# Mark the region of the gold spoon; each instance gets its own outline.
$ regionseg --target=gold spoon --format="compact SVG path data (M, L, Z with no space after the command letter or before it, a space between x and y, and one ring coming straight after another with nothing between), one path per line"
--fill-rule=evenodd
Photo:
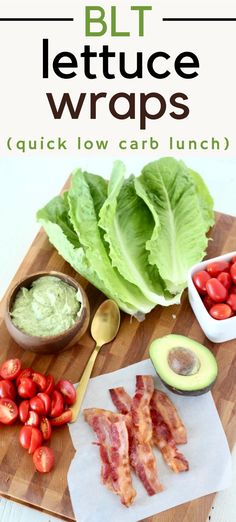
M72 414L71 422L75 422L78 416L81 406L94 365L97 356L102 346L115 338L118 332L120 324L120 312L116 303L112 300L105 300L99 307L96 312L91 325L91 334L96 343L96 345L86 365L76 391L76 400L74 404L71 408Z

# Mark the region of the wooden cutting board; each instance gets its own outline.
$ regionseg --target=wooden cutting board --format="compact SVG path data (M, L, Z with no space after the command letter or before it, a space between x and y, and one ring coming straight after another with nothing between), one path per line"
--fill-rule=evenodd
M171 333L186 335L204 344L212 350L217 357L219 368L219 376L213 391L214 398L231 450L236 438L235 398L236 394L236 341L215 345L206 339L188 303L187 291L185 292L180 306L174 306L166 308L157 307L146 318L144 322L139 323L123 313L119 334L115 341L102 350L97 360L93 376L112 371L147 358L149 345L152 339ZM67 426L54 431L51 443L56 457L56 465L52 472L44 475L36 472L32 463L32 458L20 446L18 441L19 425L5 428L2 424L0 428L0 494L4 496L61 517L65 520L75 520L67 486L67 473L74 451ZM70 349L58 355L38 355L24 351L10 338L4 324L5 297L0 305L0 362L8 358L17 357L22 359L24 367L31 366L38 371L53 374L57 380L62 377L77 382L94 345L88 332L78 343L75 338ZM80 277L57 253L49 243L45 234L41 229L15 276L10 286L27 274L42 270L60 270L78 279L86 289L91 306L92 316L104 297L99 291ZM215 495L209 495L147 519L150 522L205 522ZM213 241L209 242L208 257L236 250L236 218L217 213L215 226L212 233Z

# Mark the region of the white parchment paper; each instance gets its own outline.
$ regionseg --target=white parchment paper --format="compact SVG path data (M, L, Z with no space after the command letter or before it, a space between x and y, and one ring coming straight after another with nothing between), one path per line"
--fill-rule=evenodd
M231 478L231 457L226 438L211 393L196 397L184 397L173 394L165 389L156 374L149 359L120 370L91 379L82 408L99 407L116 411L108 392L109 388L123 386L133 396L135 389L135 376L139 374L149 374L154 376L155 387L165 390L176 406L186 426L188 434L188 443L179 447L180 451L186 456L190 465L190 471L177 474L173 473L164 462L159 451L154 449L157 460L160 480L165 487L164 491L153 496L149 497L141 483L133 473L133 484L137 492L137 496L133 505L128 509L120 503L119 497L109 491L100 483L100 460L98 447L92 444L97 438L81 414L76 423L69 425L73 443L77 451L68 472L68 483L74 512L78 522L124 522L135 522L196 498L227 488L230 484Z

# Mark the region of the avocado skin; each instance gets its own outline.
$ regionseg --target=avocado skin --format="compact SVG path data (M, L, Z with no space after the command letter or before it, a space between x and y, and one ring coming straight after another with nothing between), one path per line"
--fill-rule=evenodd
M216 381L216 379L209 385L206 387L199 390L187 391L180 390L169 385L162 379L161 378L158 373L157 374L164 386L172 392L179 395L184 396L198 396L206 393L211 390Z

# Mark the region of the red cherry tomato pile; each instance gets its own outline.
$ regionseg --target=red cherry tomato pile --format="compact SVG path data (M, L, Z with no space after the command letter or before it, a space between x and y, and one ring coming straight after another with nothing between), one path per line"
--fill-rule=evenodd
M21 369L21 361L18 359L11 359L4 362L0 368L0 423L7 425L12 425L18 418L24 425L20 431L19 437L21 446L27 450L29 454L33 454L33 461L36 468L39 472L49 472L52 468L54 464L54 455L52 449L43 444L51 438L53 426L60 426L70 422L72 415L70 406L74 404L76 397L75 389L72 383L67 380L60 380L55 384L53 375L45 375L39 372L35 372L32 368Z
M198 272L194 274L193 279L194 284L200 295L205 306L209 313L214 319L221 320L229 318L236 315L236 255L230 262L224 261L212 262L207 265L206 269Z

